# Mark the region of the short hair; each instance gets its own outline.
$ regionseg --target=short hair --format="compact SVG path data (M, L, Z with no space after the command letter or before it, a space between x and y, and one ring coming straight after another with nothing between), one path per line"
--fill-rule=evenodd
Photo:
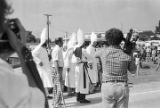
M63 42L63 38L61 37L59 37L55 39L55 42L56 46L59 42Z
M107 32L106 30L105 37L108 44L109 45L120 45L121 41L124 40L123 34L122 31L116 28L113 28L109 29Z
M10 5L7 4L6 0L0 0L0 29L4 28L2 26L5 20L6 16L7 15L12 13L14 11L12 10L11 9Z

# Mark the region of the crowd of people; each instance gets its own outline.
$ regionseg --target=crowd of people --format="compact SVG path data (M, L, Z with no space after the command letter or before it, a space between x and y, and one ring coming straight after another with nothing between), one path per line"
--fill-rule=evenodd
M134 58L135 58L135 62L138 67L137 69L137 73L139 73L139 69L142 68L143 68L143 63L146 62L150 62L150 63L152 62L153 64L157 64L156 70L158 70L159 66L160 58L160 45L155 45L151 44L149 45L145 44L147 45L143 44L137 44L136 50L133 54Z

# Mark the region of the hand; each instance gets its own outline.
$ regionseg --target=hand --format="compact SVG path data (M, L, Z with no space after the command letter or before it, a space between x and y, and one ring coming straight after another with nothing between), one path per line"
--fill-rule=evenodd
M4 25L5 31L7 34L9 42L11 46L15 51L19 53L21 50L21 49L24 45L17 37L15 33L13 31L12 32L8 26L8 24L6 24ZM24 33L25 35L25 29L24 28L18 19L15 19L15 23L16 22L18 27L19 27L20 32L20 36L21 40L26 40L24 39L25 37Z
M38 64L41 66L43 66L43 63L41 62Z

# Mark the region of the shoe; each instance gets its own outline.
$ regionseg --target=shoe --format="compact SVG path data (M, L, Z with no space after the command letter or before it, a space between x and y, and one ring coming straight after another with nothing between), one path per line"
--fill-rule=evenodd
M78 103L80 100L80 93L76 93L76 99Z
M83 103L92 103L88 100L85 99L81 100L78 102Z

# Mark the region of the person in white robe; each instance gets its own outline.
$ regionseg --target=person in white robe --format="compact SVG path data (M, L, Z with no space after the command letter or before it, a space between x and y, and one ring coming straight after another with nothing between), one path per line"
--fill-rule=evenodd
M65 54L64 55L64 61L65 75L65 85L68 89L68 95L71 96L69 95L74 95L74 91L71 89L75 88L75 63L72 63L72 60L74 48L77 42L77 40L76 33L72 33L72 34L69 41L67 45L67 50Z
M35 62L37 66L37 68L39 72L41 78L43 82L44 86L46 90L47 95L49 95L48 90L49 89L53 87L52 77L50 76L53 74L51 74L53 70L52 71L51 65L49 61L48 53L46 48L47 44L47 30L48 29L44 28L41 34L41 41L40 43L32 52L33 57Z
M86 53L86 49L84 49L84 37L83 32L79 29L77 32L77 37L78 43L75 48L74 53L73 59L72 62L75 63L76 63L75 68L75 84L76 98L78 102L83 103L90 103L90 101L85 99L86 94L90 93L89 92L89 82L90 84L89 76L87 70L87 59L85 58L89 58L88 54Z
M91 43L90 44L86 49L86 51L91 58L91 59L88 60L89 67L88 70L89 75L93 84L91 85L96 86L96 84L98 81L98 76L97 65L97 61L95 57L94 56L95 52L96 54L96 48L95 47L97 40L97 35L94 33L92 33L90 37ZM89 92L93 92L94 91L94 87L90 87L93 89Z

